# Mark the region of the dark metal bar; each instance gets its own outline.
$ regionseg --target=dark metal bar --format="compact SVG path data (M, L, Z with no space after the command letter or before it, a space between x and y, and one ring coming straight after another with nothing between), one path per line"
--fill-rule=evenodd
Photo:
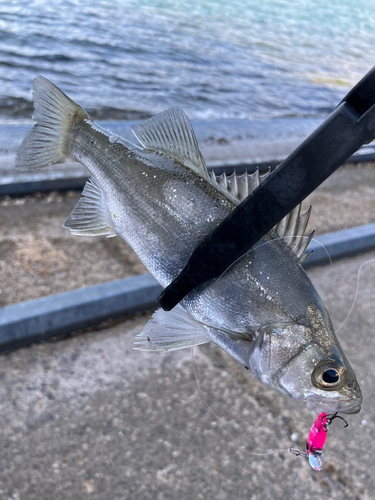
M147 274L94 286L9 306L0 309L0 352L3 352L96 324L107 319L128 315L135 312L154 308L156 304L156 298L162 289L153 278ZM329 259L326 249L333 260L369 251L375 250L375 224L362 226L327 234L319 237L310 243L309 248L313 253L303 264L307 268L328 263Z
M306 269L316 266L328 264L330 260L334 261L367 252L375 249L375 224L367 224L369 225L360 226L335 232L325 234L316 238L310 243L308 249L312 254L304 261L303 266Z
M0 184L0 196L7 195L23 195L38 192L58 191L79 190L83 189L89 177L84 176L82 177L51 179L45 179L32 181L18 182L14 182L7 184Z
M60 294L5 307L0 310L0 352L17 348L58 335L97 324L106 319L119 317L154 307L156 298L161 289L160 285L148 274L140 276L118 280L91 287L83 288Z

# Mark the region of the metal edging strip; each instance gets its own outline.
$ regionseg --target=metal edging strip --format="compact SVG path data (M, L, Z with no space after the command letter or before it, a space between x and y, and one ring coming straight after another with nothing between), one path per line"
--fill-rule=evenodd
M115 318L156 307L156 298L162 289L150 274L145 274L59 294L4 307L0 309L0 353L21 347L56 336L94 325L109 318ZM310 257L303 263L305 268L326 264L329 260L326 249L332 260L348 257L375 249L375 224L366 225L326 234L318 237L310 243L309 250L313 251Z

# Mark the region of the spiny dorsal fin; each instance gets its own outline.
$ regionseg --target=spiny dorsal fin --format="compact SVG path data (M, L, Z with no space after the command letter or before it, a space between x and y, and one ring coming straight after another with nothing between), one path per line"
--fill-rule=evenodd
M167 312L162 309L156 311L141 333L136 336L135 349L149 351L153 350L160 351L171 351L194 346L209 342L211 341L203 326L190 315L181 305L177 305L172 311Z
M132 127L133 133L145 149L161 153L171 158L189 168L205 179L208 179L208 172L204 160L198 147L197 141L191 124L185 113L179 108L173 107L155 116Z
M235 172L229 176L224 173L217 175L212 171L210 173L210 180L213 185L237 206L252 192L270 175L271 169L264 175L259 175L259 170L258 169L252 174L248 174L246 170L244 174L238 174ZM274 228L279 236L285 239L287 244L301 260L301 262L307 258L309 254L304 253L314 234L312 232L309 236L305 236L305 233L311 212L311 207L306 213L301 215L301 205L299 205L294 209L283 219Z
M87 182L83 191L82 196L66 221L64 222L63 227L70 229L73 235L95 236L100 235L115 236L112 220L102 191L95 178L91 178Z
M267 173L261 176L260 177L258 168L253 174L248 174L246 170L243 174L238 174L234 171L231 175L228 176L224 173L217 175L212 171L210 173L210 183L237 206L262 182L267 178L270 173L270 168Z

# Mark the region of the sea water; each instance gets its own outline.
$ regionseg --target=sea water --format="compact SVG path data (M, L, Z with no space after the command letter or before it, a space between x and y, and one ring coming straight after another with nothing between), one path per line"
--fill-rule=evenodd
M16 118L31 115L31 88L34 75L41 74L50 79L78 102L94 113L96 118L137 119L162 111L171 106L181 106L191 119L249 119L299 117L317 118L326 116L352 86L375 64L375 2L371 0L256 0L162 0L19 0L0 3L0 117Z

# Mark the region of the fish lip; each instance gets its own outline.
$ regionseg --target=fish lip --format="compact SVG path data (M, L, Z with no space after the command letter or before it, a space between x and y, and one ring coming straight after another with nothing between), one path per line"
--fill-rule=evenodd
M361 410L361 403L355 407L347 409L344 409L340 410L340 413L351 414L356 414L360 412Z

